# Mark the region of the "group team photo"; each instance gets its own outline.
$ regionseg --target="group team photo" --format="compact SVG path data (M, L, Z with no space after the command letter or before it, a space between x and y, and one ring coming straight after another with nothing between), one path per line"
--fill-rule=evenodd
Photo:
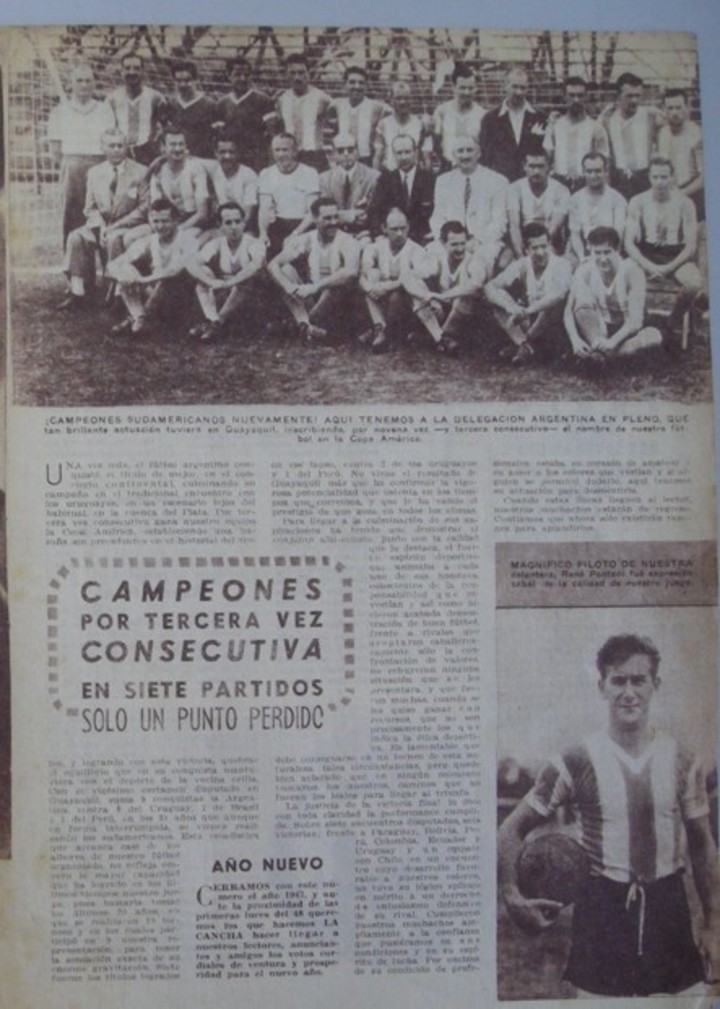
M399 30L327 29L323 38L303 31L215 30L213 49L201 29L172 40L130 27L88 37L80 28L52 41L40 33L10 60L9 180L19 213L40 223L26 241L27 265L17 270L11 294L17 401L41 404L226 401L273 402L412 401L494 399L709 398L709 358L702 143L694 50L681 51L674 36L612 38L601 33L504 33L505 48L485 45L482 31L443 41ZM40 64L39 83L21 70ZM73 367L64 368L66 343Z

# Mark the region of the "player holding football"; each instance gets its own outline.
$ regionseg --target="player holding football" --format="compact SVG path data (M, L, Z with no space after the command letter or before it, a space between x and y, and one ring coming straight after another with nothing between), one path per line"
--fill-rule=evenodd
M702 766L689 750L651 723L651 704L660 684L658 651L649 639L633 635L620 635L609 638L598 652L599 690L608 707L608 729L590 735L542 766L532 789L504 822L499 833L499 887L512 918L527 931L539 931L552 925L563 906L556 901L524 898L517 885L516 860L528 832L547 822L560 806L571 806L578 815L581 844L590 861L591 877L574 907L571 950L564 977L580 989L597 995L630 996L683 992L706 979L716 978L720 969L720 875L715 844L709 826L709 809ZM688 859L702 910L702 929L696 946L682 877Z

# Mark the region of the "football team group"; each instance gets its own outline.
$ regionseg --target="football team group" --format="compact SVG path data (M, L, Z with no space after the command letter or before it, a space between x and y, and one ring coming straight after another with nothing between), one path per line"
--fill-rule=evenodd
M99 300L99 278L103 276L103 303L122 305L123 316L111 331L141 338L161 323L208 341L230 332L249 335L290 326L304 342L358 339L376 354L410 338L451 356L494 332L499 354L517 364L560 357L593 366L679 344L707 304L703 277L697 263L703 203L702 137L687 92L667 89L660 108L645 102L643 80L626 72L616 80L615 96L595 119L588 113L589 87L579 76L566 79L563 110L543 111L530 103L528 73L519 66L506 71L502 104L487 110L476 101L477 79L472 66L456 64L451 76L453 95L428 115L415 112L412 86L397 80L386 102L368 96L368 72L358 65L346 68L343 96L332 96L311 83L309 61L299 52L286 58L287 87L273 98L253 85L251 63L241 56L227 62L228 93L216 100L200 89L197 65L185 58L171 64L174 92L165 95L145 82L143 58L131 52L121 60L122 83L100 100L90 64L73 66L69 94L52 109L47 134L60 169L67 292L60 308L74 313ZM662 292L670 308L653 319L655 293Z

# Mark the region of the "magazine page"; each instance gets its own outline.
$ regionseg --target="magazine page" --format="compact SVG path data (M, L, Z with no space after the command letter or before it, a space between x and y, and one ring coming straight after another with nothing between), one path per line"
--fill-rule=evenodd
M8 462L10 669L2 686L2 1007L325 1005L489 1006L592 997L601 1005L713 1005L720 969L720 881L717 859L715 498L703 140L696 39L688 33L461 29L164 25L18 27L4 31L9 333Z

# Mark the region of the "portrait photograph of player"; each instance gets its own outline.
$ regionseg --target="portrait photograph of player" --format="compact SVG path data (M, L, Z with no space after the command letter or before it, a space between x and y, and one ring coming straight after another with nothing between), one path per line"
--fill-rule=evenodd
M499 610L497 638L498 722L498 932L497 961L498 996L502 999L548 999L717 994L720 975L720 871L717 858L717 787L714 712L716 692L714 611L712 607L654 607Z
M11 345L15 403L45 406L234 403L294 404L616 400L709 401L711 397L708 286L699 80L696 49L690 35L501 30L92 25L28 29L12 47L7 84L10 145L6 158L12 213ZM373 307L368 321L367 265L383 247L390 212L404 214L413 252L392 264L392 326ZM243 247L226 246L228 203L241 208ZM339 220L331 237L316 199L332 200ZM448 235L464 235L457 261L446 261ZM214 293L236 276L242 283L222 306ZM287 286L300 262L301 296ZM246 277L246 253L254 240L253 268Z

